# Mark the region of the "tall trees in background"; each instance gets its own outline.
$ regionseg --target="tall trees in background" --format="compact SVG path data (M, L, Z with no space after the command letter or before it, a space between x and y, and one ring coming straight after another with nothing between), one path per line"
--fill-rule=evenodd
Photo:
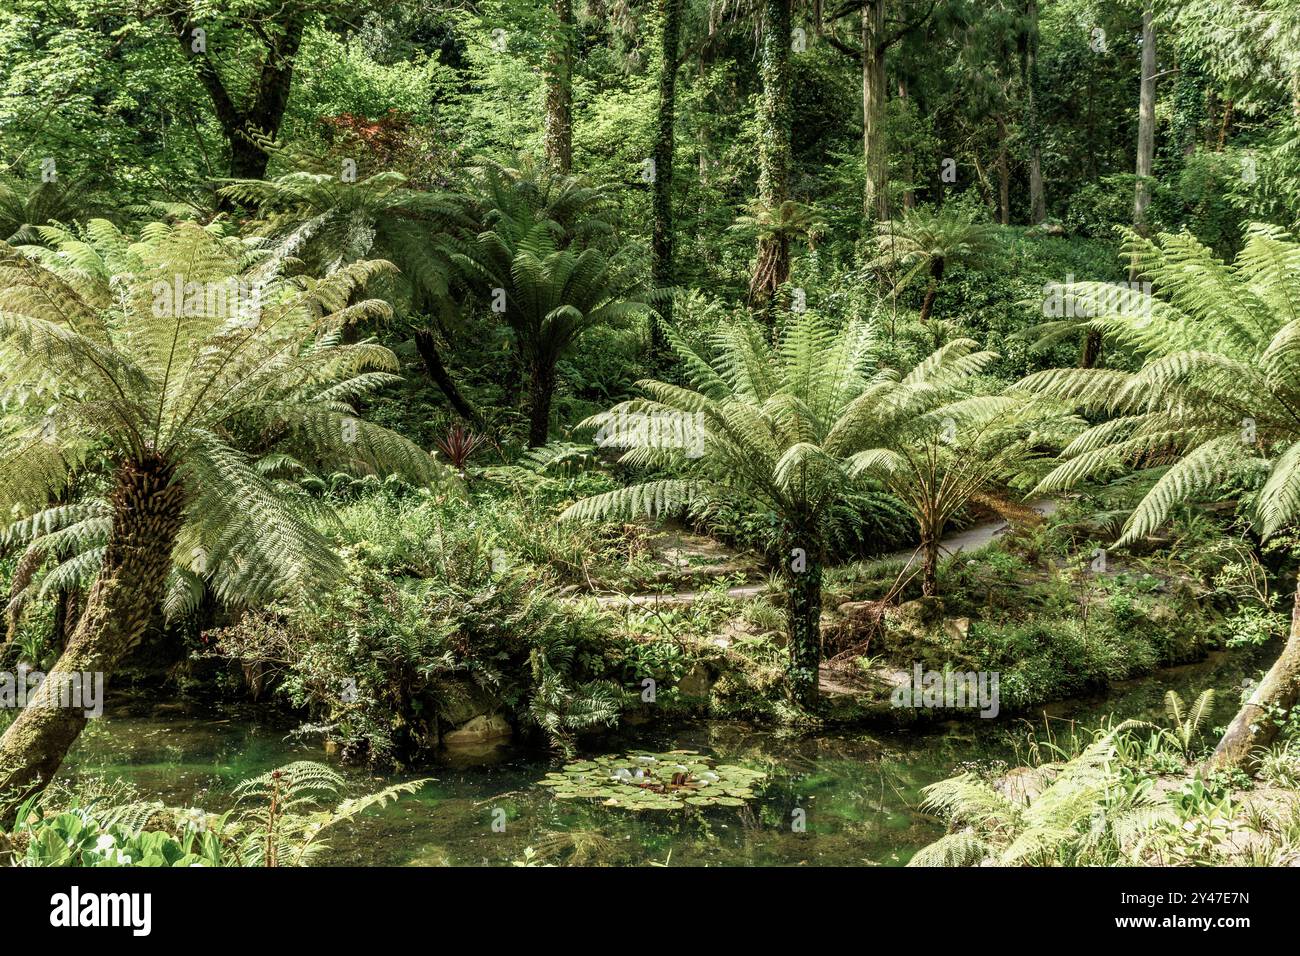
M1151 199L1151 179L1155 149L1156 74L1157 67L1156 46L1156 33L1152 8L1148 3L1143 9L1142 21L1141 62L1139 118L1136 158L1136 170L1137 180L1135 190L1134 227L1141 232L1145 232L1147 225L1147 212Z
M790 79L791 25L791 0L764 0L763 12L760 67L762 83L760 118L758 201L763 209L774 212L790 199L793 124ZM789 275L789 239L781 230L760 233L755 268L755 282L751 286L751 299L757 304L769 303Z
M1041 224L1046 218L1046 201L1042 170L1042 143L1043 131L1038 110L1038 58L1039 36L1039 8L1037 0L1026 0L1023 27L1019 37L1022 84L1024 92L1024 125L1029 154L1029 189L1030 223Z
M572 78L575 40L574 31L573 0L553 0L554 23L547 56L544 133L544 150L547 159L559 173L568 174L572 167Z
M851 0L826 14L827 32L820 21L817 28L834 47L860 64L863 114L863 149L865 176L863 207L867 218L882 221L889 218L888 176L889 158L885 125L887 101L886 56L891 47L924 24L936 8L937 0L928 0L912 18L902 17L898 29L891 31L887 29L887 0ZM856 12L859 16L858 45L841 39L835 32L835 21Z
M669 289L675 284L674 237L675 226L672 189L675 153L676 83L684 0L661 0L662 19L661 66L656 133L653 161L654 168L652 224L652 281L658 289ZM672 298L669 294L659 306L659 314L663 323L672 324ZM655 323L653 335L656 348L661 348L665 343L660 323Z
M260 46L248 76L233 80L217 68L218 57L208 47L221 37L210 21L199 16L193 4L181 4L166 14L182 51L211 100L212 106L230 150L229 174L232 178L255 179L265 176L269 157L257 142L259 137L274 138L279 132L289 97L295 63L309 12L301 2L292 1L249 12L237 22L247 28ZM219 59L224 62L239 61L244 51L231 48Z

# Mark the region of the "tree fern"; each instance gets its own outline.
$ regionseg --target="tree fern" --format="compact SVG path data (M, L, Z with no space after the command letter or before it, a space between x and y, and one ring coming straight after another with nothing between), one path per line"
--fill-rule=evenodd
M0 393L17 397L0 424L0 514L36 515L87 470L92 450L108 484L111 516L103 560L82 619L58 666L109 671L135 645L177 565L202 578L218 597L257 600L329 582L342 567L329 542L302 515L303 498L255 467L256 454L278 452L314 467L333 467L357 474L396 473L421 486L438 480L442 471L430 455L395 433L366 423L351 402L384 383L396 365L390 352L370 342L344 343L341 333L346 324L390 310L383 301L363 298L364 285L392 267L368 261L350 263L321 278L284 276L278 263L253 244L192 223L152 224L130 237L105 221L90 221L83 230L43 229L49 247L0 247ZM0 740L0 790L23 790L51 771L76 733L52 725L70 717L64 712L34 716L28 709ZM37 722L64 741L46 751L41 736L20 748L24 721ZM85 560L50 573L84 577ZM28 527L38 529L57 519L40 517Z
M703 358L670 329L666 335L688 371L693 388L650 380L638 384L650 398L629 400L584 422L606 443L625 449L622 462L637 467L669 465L689 469L689 477L653 480L577 502L562 515L565 520L655 516L681 509L698 496L706 500L727 499L771 518L776 529L769 557L785 574L790 589L791 673L796 693L807 702L814 700L819 656L820 576L846 495L872 488L861 475L869 458L852 459L865 449L892 448L933 427L927 417L949 403L960 416L970 376L993 360L967 340L949 344L902 377L892 370L873 370L873 337L868 325L855 321L834 332L810 311L789 324L775 345L756 323L723 324L714 334L712 360ZM654 428L654 421L673 421L671 429Z

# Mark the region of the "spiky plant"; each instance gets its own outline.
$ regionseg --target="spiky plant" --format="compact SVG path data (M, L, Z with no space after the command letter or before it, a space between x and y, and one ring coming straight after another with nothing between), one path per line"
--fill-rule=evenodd
M1045 477L1036 490L1046 493L1070 488L1086 480L1116 476L1132 470L1165 469L1125 523L1118 544L1129 544L1158 529L1179 504L1221 496L1227 478L1262 473L1265 479L1254 501L1255 523L1265 538L1293 527L1300 508L1300 245L1278 227L1251 225L1234 263L1223 262L1190 234L1162 234L1156 242L1126 231L1124 249L1138 275L1151 282L1156 294L1130 290L1121 295L1103 282L1071 285L1067 291L1094 314L1088 327L1139 357L1140 369L1059 369L1032 374L1018 385L1028 393L1061 399L1101 421L1064 448L1062 462ZM1218 765L1240 765L1277 735L1270 709L1290 709L1300 697L1300 590L1285 650L1229 727L1214 756Z
M770 344L763 329L750 322L722 326L714 337L716 359L708 363L673 334L669 339L689 374L691 388L651 380L639 383L650 398L627 401L583 424L603 429L607 443L629 448L622 461L640 467L678 458L693 469L692 477L652 481L579 501L564 513L566 520L661 514L685 506L695 496L731 500L771 519L777 529L768 558L785 573L790 639L790 679L796 698L808 706L816 703L820 647L821 586L835 504L849 491L861 488L852 457L857 451L885 446L951 397L955 386L988 360L968 339L950 343L903 377L891 370L871 370L872 333L866 324L854 321L835 333L808 311L788 327L777 345Z
M445 455L448 463L464 478L469 459L477 449L485 443L486 437L476 433L456 423L449 428L445 435L435 440L436 448Z
M0 435L0 513L32 513L50 500L96 458L109 470L111 523L97 577L76 630L52 673L100 672L110 677L140 640L157 608L174 564L224 568L249 591L271 594L330 580L341 566L330 544L299 514L296 503L255 469L243 447L273 440L311 467L329 466L361 473L398 472L421 484L433 481L438 467L429 455L400 436L361 420L349 402L392 377L397 363L390 351L372 343L344 344L340 332L352 321L386 314L388 305L368 298L348 304L369 279L392 268L385 263L357 262L320 279L287 279L252 255L248 244L194 224L148 225L133 239L103 220L92 220L82 236L49 227L41 231L48 248L23 251L0 245L0 393L34 411ZM9 807L47 784L86 722L83 712L46 700L21 712L0 740L0 804Z
M487 227L469 242L457 243L452 256L464 277L510 328L519 358L529 377L530 397L529 446L538 448L547 442L558 360L569 352L586 331L604 325L619 325L648 314L651 308L631 248L606 249L605 232L598 214L605 201L602 191L584 186L574 177L536 171L532 166L522 171L487 165L480 177L484 205L479 214ZM585 220L580 213L585 207L595 213Z
M961 262L970 263L988 256L996 247L996 231L992 226L975 222L972 215L944 210L935 211L924 207L916 207L905 212L901 218L878 223L876 241L878 255L869 265L875 268L892 268L900 266L910 269L894 288L899 291L922 271L928 269L929 283L919 316L920 322L925 323L932 313L940 282L948 266Z

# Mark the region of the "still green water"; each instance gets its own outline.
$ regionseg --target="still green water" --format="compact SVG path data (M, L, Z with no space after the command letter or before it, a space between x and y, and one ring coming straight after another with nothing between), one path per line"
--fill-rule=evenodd
M406 776L437 778L418 793L333 830L319 863L330 865L508 865L523 858L525 847L551 847L560 862L571 858L575 834L588 862L627 865L900 865L944 831L940 822L919 811L922 787L951 775L960 764L1003 760L1015 766L1034 740L1068 737L1073 726L1094 727L1104 716L1160 718L1164 692L1173 687L1186 698L1211 685L1220 691L1215 723L1224 724L1234 712L1243 678L1256 675L1269 654L1236 652L1113 687L1107 697L1058 703L1034 714L931 724L925 731L788 734L765 728L719 721L625 732L602 741L602 752L683 748L708 753L719 761L765 770L770 777L758 798L742 809L714 808L690 813L634 813L582 802L557 800L535 782L565 762L549 753L507 748L486 759L445 758ZM289 726L259 720L258 710L197 711L135 704L91 724L64 772L128 781L147 799L220 811L230 805L230 791L240 780L296 759L325 760L319 748L289 739ZM380 788L396 779L349 771L358 791Z

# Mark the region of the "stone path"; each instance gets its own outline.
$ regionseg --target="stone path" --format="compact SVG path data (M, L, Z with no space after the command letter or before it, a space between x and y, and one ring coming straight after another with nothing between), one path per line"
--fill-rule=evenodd
M597 604L607 607L625 606L666 609L688 607L705 596L718 595L718 591L700 590L688 590L662 593L618 594L596 595ZM948 554L977 551L988 545L1011 527L1008 521L999 518L977 524L943 539L940 545L941 552ZM671 548L663 553L685 564L692 557L730 555L721 546L711 541L711 547L700 544L711 539L684 533L679 536L685 543L674 552ZM725 593L728 598L739 600L753 599L765 591L767 584L747 584L729 588ZM921 560L918 551L901 551L875 559L881 562L900 562L906 570ZM1050 498L1028 503L1028 507L1046 517L1057 511L1058 503ZM726 574L740 567L725 563Z

